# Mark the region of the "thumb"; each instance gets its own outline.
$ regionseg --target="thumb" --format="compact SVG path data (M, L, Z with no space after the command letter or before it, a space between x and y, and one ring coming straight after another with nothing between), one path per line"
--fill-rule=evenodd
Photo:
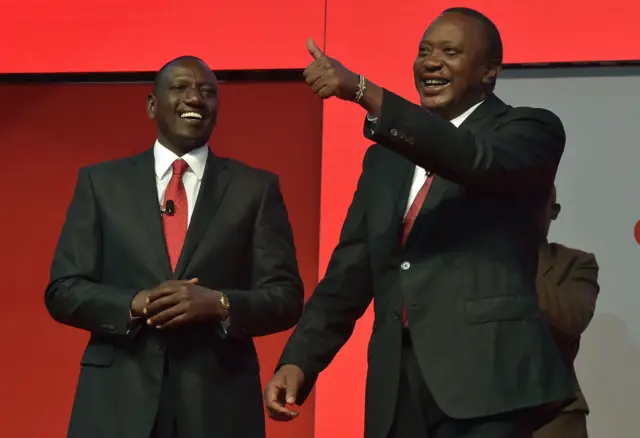
M317 59L326 55L322 52L313 39L309 38L308 40L307 38L306 46L308 51L314 59Z
M188 279L187 283L192 284L196 284L200 281L199 280L198 278L193 278L189 280Z
M286 382L286 403L289 404L294 404L297 398L299 388L298 387L298 382L293 379L288 379Z

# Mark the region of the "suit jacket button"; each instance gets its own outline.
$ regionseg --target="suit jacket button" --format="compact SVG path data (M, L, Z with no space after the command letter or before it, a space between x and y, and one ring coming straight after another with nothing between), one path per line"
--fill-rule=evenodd
M407 270L409 269L411 265L408 261L403 261L400 266L402 270L406 271Z
M390 132L391 136L396 137L398 136L398 132L397 129L393 128L395 129L391 129Z
M400 312L396 310L395 312L394 310L394 319L396 320L400 320Z

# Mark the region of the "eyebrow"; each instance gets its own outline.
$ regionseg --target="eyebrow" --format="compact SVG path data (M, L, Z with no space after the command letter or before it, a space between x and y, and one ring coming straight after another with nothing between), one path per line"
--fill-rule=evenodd
M427 39L420 40L420 44L431 44L435 43L445 45L461 45L461 42L457 41L447 40L439 40L435 41Z

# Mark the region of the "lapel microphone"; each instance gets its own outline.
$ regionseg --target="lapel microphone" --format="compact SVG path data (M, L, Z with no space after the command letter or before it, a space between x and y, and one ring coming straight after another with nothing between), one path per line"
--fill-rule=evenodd
M161 210L161 215L165 214L172 217L175 212L175 204L173 200L167 200L165 204L165 208L161 207L160 212Z

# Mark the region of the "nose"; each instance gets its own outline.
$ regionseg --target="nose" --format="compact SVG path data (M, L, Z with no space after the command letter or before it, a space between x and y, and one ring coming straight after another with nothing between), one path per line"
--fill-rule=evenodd
M423 64L427 71L432 72L440 70L443 66L443 61L440 57L432 55L433 56L429 56L425 57Z
M200 90L196 87L188 87L187 91L184 96L184 101L190 105L199 106L204 106L204 99Z

